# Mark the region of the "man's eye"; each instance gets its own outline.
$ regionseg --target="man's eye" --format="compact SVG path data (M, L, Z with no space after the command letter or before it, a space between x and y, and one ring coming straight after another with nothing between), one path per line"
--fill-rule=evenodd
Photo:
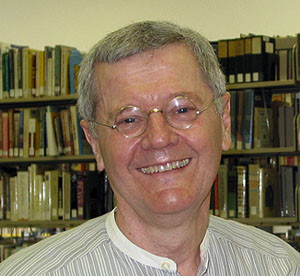
M121 119L118 121L118 125L125 124L123 125L127 124L131 124L136 122L138 120L135 118L123 118L125 119Z
M176 113L180 113L178 114L182 113L185 113L189 111L190 109L186 107L181 107L183 108L179 108Z
M136 122L138 120L135 118L128 118L122 121L127 124L128 124Z

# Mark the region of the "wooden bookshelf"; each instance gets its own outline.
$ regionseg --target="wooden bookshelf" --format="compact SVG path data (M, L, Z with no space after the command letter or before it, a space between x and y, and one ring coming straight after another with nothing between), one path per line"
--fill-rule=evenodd
M89 155L76 155L58 156L50 157L52 156L35 157L21 158L23 157L13 158L0 158L0 166L2 166L12 164L21 164L42 163L86 163L95 162L95 158L93 154Z
M299 84L295 81L297 80L284 80L286 81L281 80L279 81L269 81L257 82L241 83L227 84L226 87L229 90L247 89L250 88L275 88L280 87L281 89L283 88L290 87L294 87L296 88Z
M56 105L61 105L65 103L70 104L76 104L78 96L77 94L70 94L66 95L52 96L39 97L19 98L15 99L15 98L0 99L0 108L19 107L31 107L35 106Z
M285 225L300 226L300 222L297 219L297 217L269 217L267 218L233 218L229 220L232 220L237 221L242 223L254 226L259 226L264 227L280 225Z
M0 221L0 228L24 228L29 227L48 228L64 228L75 227L87 221L85 220L68 220L40 221L15 221L3 220L5 221Z
M265 154L274 155L296 155L300 154L300 152L295 150L297 149L294 147L287 147L285 148L268 148L246 149L238 150L234 149L226 151L223 151L223 156L245 155L267 155Z

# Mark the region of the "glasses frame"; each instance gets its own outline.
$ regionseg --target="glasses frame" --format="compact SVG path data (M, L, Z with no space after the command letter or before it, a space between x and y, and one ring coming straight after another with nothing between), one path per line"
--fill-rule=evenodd
M201 109L196 109L196 117L194 121L191 124L184 128L179 128L174 126L169 122L167 117L164 112L164 109L156 108L152 108L147 114L145 111L138 107L130 105L124 106L118 109L117 114L123 110L127 108L136 108L146 115L146 120L147 118L146 124L144 130L140 133L136 135L130 136L132 135L126 135L122 133L119 129L117 124L113 124L113 125L102 122L99 122L95 120L91 120L90 122L103 126L108 127L114 130L116 129L120 134L126 138L135 138L140 136L143 135L147 128L149 116L153 113L161 112L164 116L165 119L170 126L176 129L187 129L191 127L195 122L200 114L201 114L208 109L211 105L216 103L217 99L215 99L211 101ZM168 103L178 98L184 98L188 100L194 104L196 108L196 106L195 102L190 98L188 97L183 95L179 95L170 100Z

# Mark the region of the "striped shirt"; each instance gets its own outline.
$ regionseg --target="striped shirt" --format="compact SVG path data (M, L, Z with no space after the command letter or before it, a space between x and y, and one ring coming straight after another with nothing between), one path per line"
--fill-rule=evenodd
M114 211L108 214L91 220L75 228L53 236L16 253L0 264L0 276L93 276L97 275L108 276L114 275L121 276L173 276L178 275L176 263L170 259L154 255L138 247L129 241L119 230L114 219ZM300 254L286 243L273 235L253 227L211 216L209 226L205 236L200 246L201 262L197 275L214 276L251 276L283 276L287 275L300 276Z

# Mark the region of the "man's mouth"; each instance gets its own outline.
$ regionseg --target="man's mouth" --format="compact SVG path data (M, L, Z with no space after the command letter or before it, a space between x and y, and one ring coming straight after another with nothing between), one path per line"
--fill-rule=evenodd
M163 172L169 171L185 167L190 161L190 159L184 159L184 160L170 162L163 164L146 167L141 168L138 170L145 174L151 174Z

